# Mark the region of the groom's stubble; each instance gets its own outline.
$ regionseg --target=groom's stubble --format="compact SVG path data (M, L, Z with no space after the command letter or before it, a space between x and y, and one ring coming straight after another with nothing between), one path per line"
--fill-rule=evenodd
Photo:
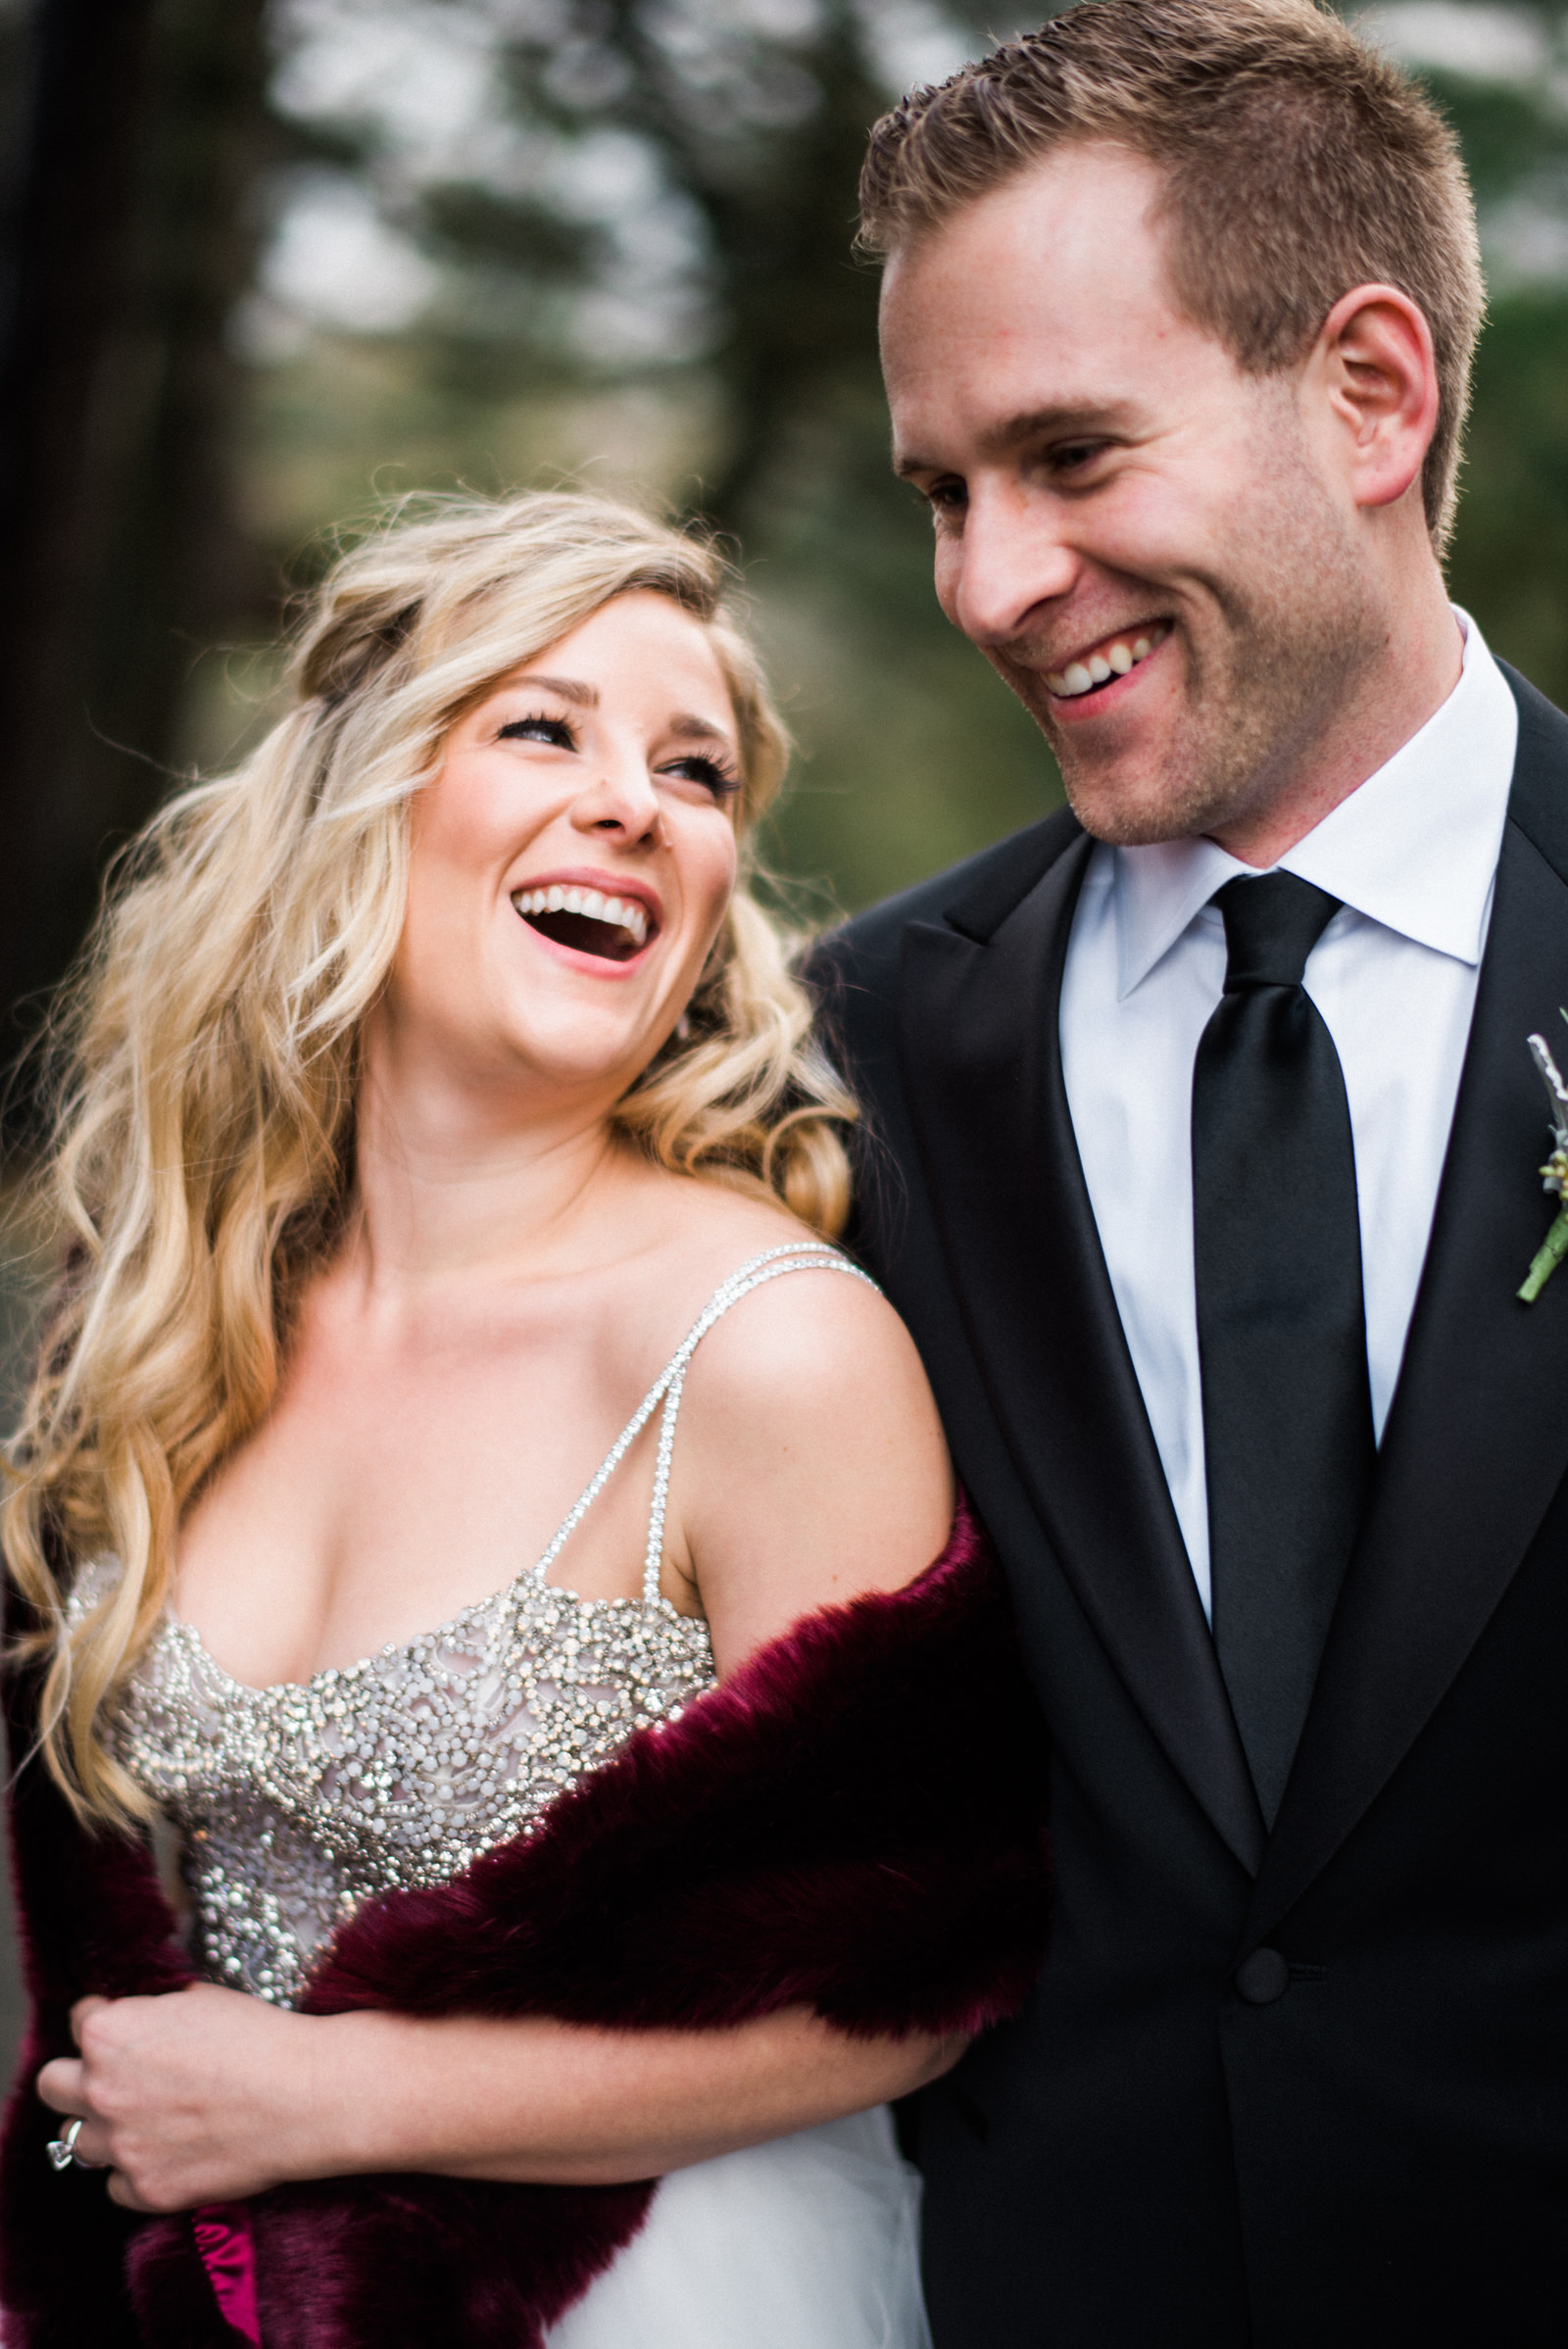
M1111 845L1128 846L1218 833L1259 815L1291 788L1349 692L1377 660L1385 638L1353 543L1310 464L1287 385L1281 385L1261 443L1251 497L1238 509L1223 560L1192 577L1211 625L1180 630L1182 716L1148 766L1131 777L1055 719L1027 635L1011 645L981 648L1041 728L1056 759L1069 804L1086 830Z

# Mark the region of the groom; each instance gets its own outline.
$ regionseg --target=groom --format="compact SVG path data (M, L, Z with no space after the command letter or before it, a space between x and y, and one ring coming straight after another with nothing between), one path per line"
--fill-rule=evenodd
M918 2109L937 2349L1524 2349L1568 2338L1568 1271L1518 1297L1557 1207L1542 1189L1548 1103L1526 1040L1568 1041L1568 724L1448 607L1441 575L1481 292L1471 202L1447 130L1418 91L1311 0L1091 0L879 123L864 178L864 240L885 258L883 335L897 465L931 504L941 604L1036 715L1061 764L1071 807L849 925L818 960L828 1016L866 1109L859 1244L923 1346L962 1477L1003 1554L1053 1743L1055 1943L1032 2009L984 2040Z

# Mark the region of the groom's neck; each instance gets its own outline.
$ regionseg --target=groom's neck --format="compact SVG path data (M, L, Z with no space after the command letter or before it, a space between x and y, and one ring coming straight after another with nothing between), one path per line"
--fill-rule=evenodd
M1296 747L1277 789L1208 835L1241 860L1261 869L1272 866L1389 760L1429 722L1456 687L1463 664L1463 640L1435 560L1429 558L1407 583L1408 593L1392 595L1384 606L1383 643L1348 691L1332 705L1312 741Z

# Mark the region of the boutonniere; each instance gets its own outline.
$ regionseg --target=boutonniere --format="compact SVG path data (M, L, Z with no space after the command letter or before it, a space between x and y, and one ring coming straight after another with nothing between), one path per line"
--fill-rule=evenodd
M1533 1302L1568 1251L1568 1090L1544 1037L1533 1033L1527 1041L1545 1087L1554 1148L1546 1163L1540 1169L1544 1190L1559 1199L1559 1212L1538 1251L1517 1296L1527 1303ZM1561 1014L1568 1021L1568 1009Z

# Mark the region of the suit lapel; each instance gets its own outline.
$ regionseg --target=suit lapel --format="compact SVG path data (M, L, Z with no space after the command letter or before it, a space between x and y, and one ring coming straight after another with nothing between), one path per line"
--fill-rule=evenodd
M1076 1595L1164 1750L1233 1852L1254 1871L1262 1854L1263 1827L1119 1320L1080 1166L1062 1077L1056 1018L1070 919L1093 844L1080 837L1011 909L954 907L946 925L912 924L906 934L900 998L902 1051L922 1151L954 1281L999 1424Z
M1532 1031L1568 1043L1558 1007L1568 1003L1568 721L1511 675L1521 710L1520 741L1489 937L1428 1258L1385 1439L1371 1510L1331 1629L1313 1701L1255 1894L1250 1937L1265 1934L1329 1860L1387 1782L1455 1678L1511 1580L1568 1468L1568 1269L1528 1307L1514 1295L1554 1213L1537 1171L1549 1147L1544 1093L1525 1047Z

